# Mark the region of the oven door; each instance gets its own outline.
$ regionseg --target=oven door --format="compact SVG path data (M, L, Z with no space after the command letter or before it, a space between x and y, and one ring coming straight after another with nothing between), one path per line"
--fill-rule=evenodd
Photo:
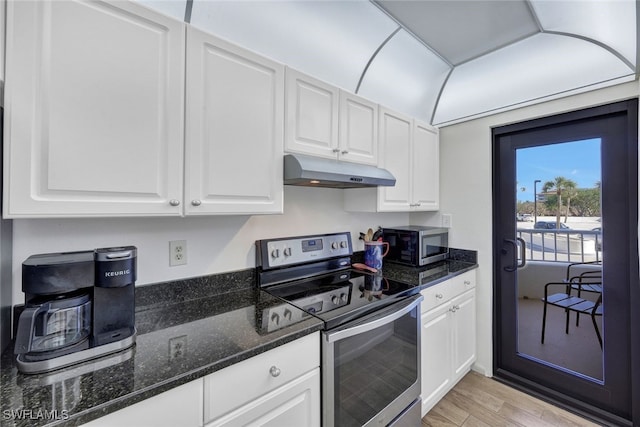
M322 373L323 389L323 426L356 427L389 424L420 396L420 301L424 298L419 294L393 304L372 314L332 330L324 332L322 343L323 369Z

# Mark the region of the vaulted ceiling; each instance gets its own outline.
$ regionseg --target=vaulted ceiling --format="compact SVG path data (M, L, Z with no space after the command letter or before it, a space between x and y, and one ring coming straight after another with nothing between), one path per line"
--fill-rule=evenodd
M137 0L143 3L189 22L193 25L333 84L436 125L444 125L556 97L637 79L638 37L638 12L635 0L363 0L261 0L255 1L187 0Z

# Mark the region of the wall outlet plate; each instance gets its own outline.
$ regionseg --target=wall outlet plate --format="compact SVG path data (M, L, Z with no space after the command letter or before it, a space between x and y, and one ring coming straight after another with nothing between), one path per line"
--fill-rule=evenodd
M186 240L175 240L169 242L169 254L170 256L169 265L172 266L184 265L187 264L187 251Z
M441 219L441 224L443 227L450 228L452 227L452 215L450 214L442 214Z
M187 335L180 336L169 339L168 343L169 349L169 361L171 361L182 358L186 356L187 348Z

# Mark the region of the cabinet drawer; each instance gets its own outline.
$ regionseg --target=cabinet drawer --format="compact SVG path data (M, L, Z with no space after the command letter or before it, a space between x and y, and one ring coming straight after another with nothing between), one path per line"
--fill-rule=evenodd
M421 291L421 294L425 297L421 305L421 312L424 313L444 303L470 289L475 288L475 271L469 271L438 284L427 288Z
M103 427L126 426L149 427L172 427L176 426L195 427L202 425L203 379L198 379L177 387L102 417L83 425L83 427Z
M204 414L205 423L221 416L255 399L320 366L320 342L319 333L315 333L302 338L228 367L205 377L204 396L205 403ZM271 373L272 369L279 370L279 374L275 376Z
M421 304L421 312L424 313L450 300L455 295L454 284L452 280L449 280L427 288L421 291L424 298Z

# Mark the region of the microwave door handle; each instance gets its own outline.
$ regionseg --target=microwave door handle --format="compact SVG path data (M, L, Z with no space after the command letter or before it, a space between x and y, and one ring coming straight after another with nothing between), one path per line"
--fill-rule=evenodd
M393 304L386 309L381 311L371 318L367 319L366 323L360 324L344 329L333 332L326 333L326 341L330 343L373 330L386 324L389 324L410 312L424 299L422 295L418 295L417 297L409 298L401 303ZM401 304L401 308L397 307Z

